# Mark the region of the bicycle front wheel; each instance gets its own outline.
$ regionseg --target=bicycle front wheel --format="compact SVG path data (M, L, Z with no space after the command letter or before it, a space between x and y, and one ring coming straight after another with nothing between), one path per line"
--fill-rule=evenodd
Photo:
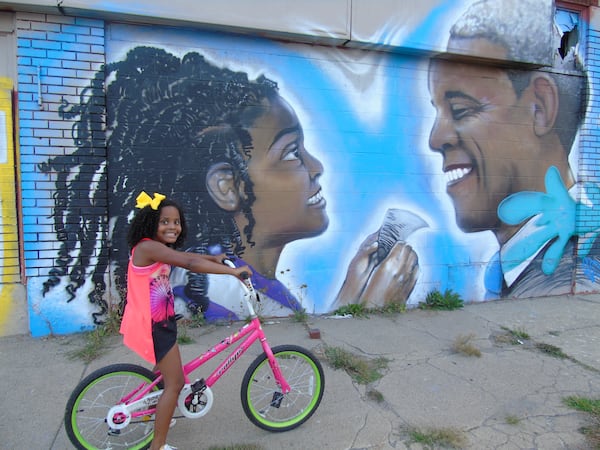
M273 353L284 377L292 389L289 393L283 394L275 379L267 357L264 353L255 359L246 372L242 382L241 391L241 400L244 411L250 421L262 429L279 432L291 430L299 426L309 419L318 407L321 401L324 389L324 376L321 364L312 353L302 347L291 345L283 345L272 348Z
M67 403L64 420L67 435L77 449L132 449L139 450L148 448L153 438L154 430L154 423L153 416L134 420L125 427L118 430L111 429L107 422L107 416L110 409L114 406L119 404L123 396L133 391L143 383L149 383L156 377L152 372L140 366L129 364L114 364L97 370L89 375L80 382L71 395Z

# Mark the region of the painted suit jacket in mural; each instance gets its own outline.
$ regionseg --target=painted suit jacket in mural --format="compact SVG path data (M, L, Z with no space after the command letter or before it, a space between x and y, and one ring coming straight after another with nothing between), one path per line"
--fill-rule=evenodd
M548 249L552 242L548 241L534 253L534 255L512 269L502 270L502 259L509 249L520 241L526 240L528 236L528 231L535 219L532 219L510 240L506 244L489 264L487 269L485 282L489 297L527 298L531 297L569 294L575 291L583 292L597 290L600 286L600 263L598 257L592 255L599 254L595 249L588 255L577 261L575 257L578 239L576 236L571 237L565 246L557 266L551 274L544 273L543 263ZM600 249L600 244L597 239L594 247Z

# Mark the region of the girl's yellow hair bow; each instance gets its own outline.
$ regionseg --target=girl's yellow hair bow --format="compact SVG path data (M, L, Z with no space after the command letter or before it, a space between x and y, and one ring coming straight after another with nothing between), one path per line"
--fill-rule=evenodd
M158 193L154 193L154 198L151 198L144 190L136 197L136 208L143 208L149 205L153 210L157 210L160 204L166 197L166 196Z

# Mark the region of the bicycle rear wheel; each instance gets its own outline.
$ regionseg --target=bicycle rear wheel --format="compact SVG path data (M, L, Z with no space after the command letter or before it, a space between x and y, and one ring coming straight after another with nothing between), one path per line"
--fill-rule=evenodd
M241 391L241 400L244 412L252 423L265 430L279 432L291 430L299 426L309 419L318 407L321 401L324 389L324 376L321 364L312 353L302 347L291 345L283 345L272 348L273 353L284 377L292 389L289 393L283 394L275 379L267 357L264 353L255 359L246 372L242 382Z
M80 382L72 393L66 405L64 420L67 435L77 449L132 449L139 450L148 448L153 438L154 428L153 416L143 419L134 420L125 427L119 430L111 430L107 423L107 415L111 407L119 404L122 397L142 384L151 382L156 376L150 371L140 366L129 364L114 364L97 370L89 375Z

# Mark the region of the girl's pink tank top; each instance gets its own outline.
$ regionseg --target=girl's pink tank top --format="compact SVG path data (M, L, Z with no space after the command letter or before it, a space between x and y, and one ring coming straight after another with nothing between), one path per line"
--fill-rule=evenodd
M120 329L124 344L152 364L156 364L152 334L152 318L156 321L164 320L169 316L174 314L172 292L169 281L170 266L160 262L156 262L148 266L141 267L133 265L134 246L132 250L128 265L127 286L127 300Z

